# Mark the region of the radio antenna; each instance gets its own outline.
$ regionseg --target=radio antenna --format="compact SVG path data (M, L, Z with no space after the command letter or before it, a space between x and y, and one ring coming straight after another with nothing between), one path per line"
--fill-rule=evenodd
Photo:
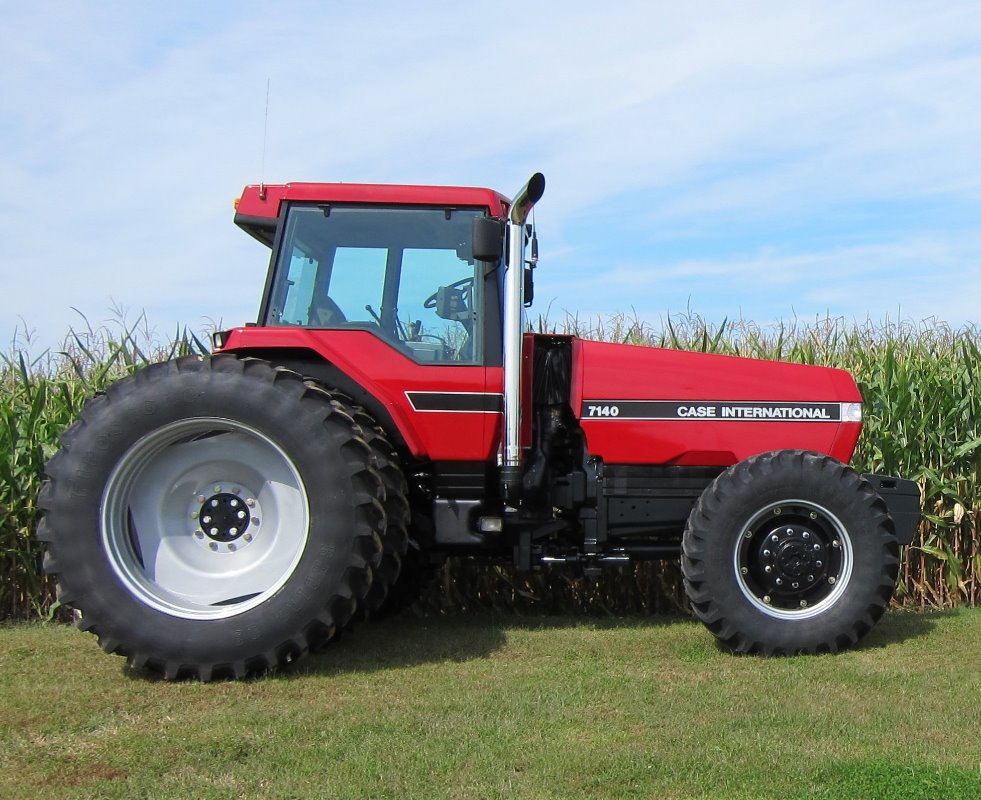
M266 99L265 104L264 126L262 150L262 155L260 173L260 189L259 193L260 199L265 200L266 194L264 179L264 175L266 155L268 127L269 95L270 97L270 78L267 77Z

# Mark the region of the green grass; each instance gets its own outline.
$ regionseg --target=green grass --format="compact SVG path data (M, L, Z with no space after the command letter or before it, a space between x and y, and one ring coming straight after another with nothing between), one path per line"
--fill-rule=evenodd
M725 655L699 624L683 618L597 620L489 616L405 617L366 626L290 672L239 684L157 683L127 674L121 659L100 653L93 637L60 625L0 628L0 795L7 797L286 798L719 798L875 798L879 800L975 800L981 796L981 692L978 685L981 609L926 613L890 612L858 649L835 656L765 659Z

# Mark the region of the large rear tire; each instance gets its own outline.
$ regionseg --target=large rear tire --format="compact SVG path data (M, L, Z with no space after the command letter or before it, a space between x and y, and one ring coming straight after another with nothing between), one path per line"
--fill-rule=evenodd
M329 640L353 615L368 593L383 551L385 487L362 431L343 404L304 384L302 377L259 360L220 355L211 358L189 357L147 367L88 402L80 418L62 437L62 449L47 465L48 478L39 501L44 513L37 537L46 543L45 571L56 574L60 600L82 612L80 626L95 633L105 651L126 656L131 666L169 678L239 678L287 663Z
M685 587L695 613L726 647L737 653L782 654L836 652L855 644L882 616L894 591L898 570L898 544L887 508L868 482L850 468L829 457L805 451L780 451L756 456L727 469L705 491L692 512L684 534L682 564Z

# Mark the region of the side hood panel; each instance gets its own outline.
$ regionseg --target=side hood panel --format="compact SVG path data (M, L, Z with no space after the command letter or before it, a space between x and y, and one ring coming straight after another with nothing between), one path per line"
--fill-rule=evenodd
M761 452L778 449L806 449L828 454L846 463L852 456L862 423L843 419L842 403L861 403L861 396L853 378L843 370L828 368L574 339L571 407L581 421L591 455L601 456L607 463L703 465L726 466Z

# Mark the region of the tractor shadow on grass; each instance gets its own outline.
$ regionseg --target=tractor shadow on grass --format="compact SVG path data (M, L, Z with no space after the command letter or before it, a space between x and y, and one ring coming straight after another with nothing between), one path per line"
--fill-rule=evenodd
M938 610L924 611L911 611L899 609L890 609L879 622L859 643L854 649L859 650L874 650L926 637L937 627L937 621L954 614L955 612Z
M361 625L353 632L346 631L321 652L300 661L294 668L281 671L279 675L286 678L311 674L328 676L354 672L363 673L429 664L462 662L489 658L507 645L509 632L517 630L563 630L585 626L593 629L662 628L689 625L705 634L704 646L711 650L711 636L695 618L681 614L633 615L599 617L590 615L538 616L520 616L477 611L427 616L407 614ZM941 619L954 612L936 611L913 612L893 609L889 611L853 650L871 651L928 637ZM683 648L692 646L685 634L675 644Z
M346 631L323 650L302 660L294 668L278 673L284 677L307 675L336 675L351 672L364 673L379 670L397 669L427 664L462 662L488 658L506 646L509 632L517 630L563 630L584 626L596 629L655 628L692 620L680 615L598 617L589 615L547 616L523 616L474 611L435 616L406 614L360 625L352 632Z

